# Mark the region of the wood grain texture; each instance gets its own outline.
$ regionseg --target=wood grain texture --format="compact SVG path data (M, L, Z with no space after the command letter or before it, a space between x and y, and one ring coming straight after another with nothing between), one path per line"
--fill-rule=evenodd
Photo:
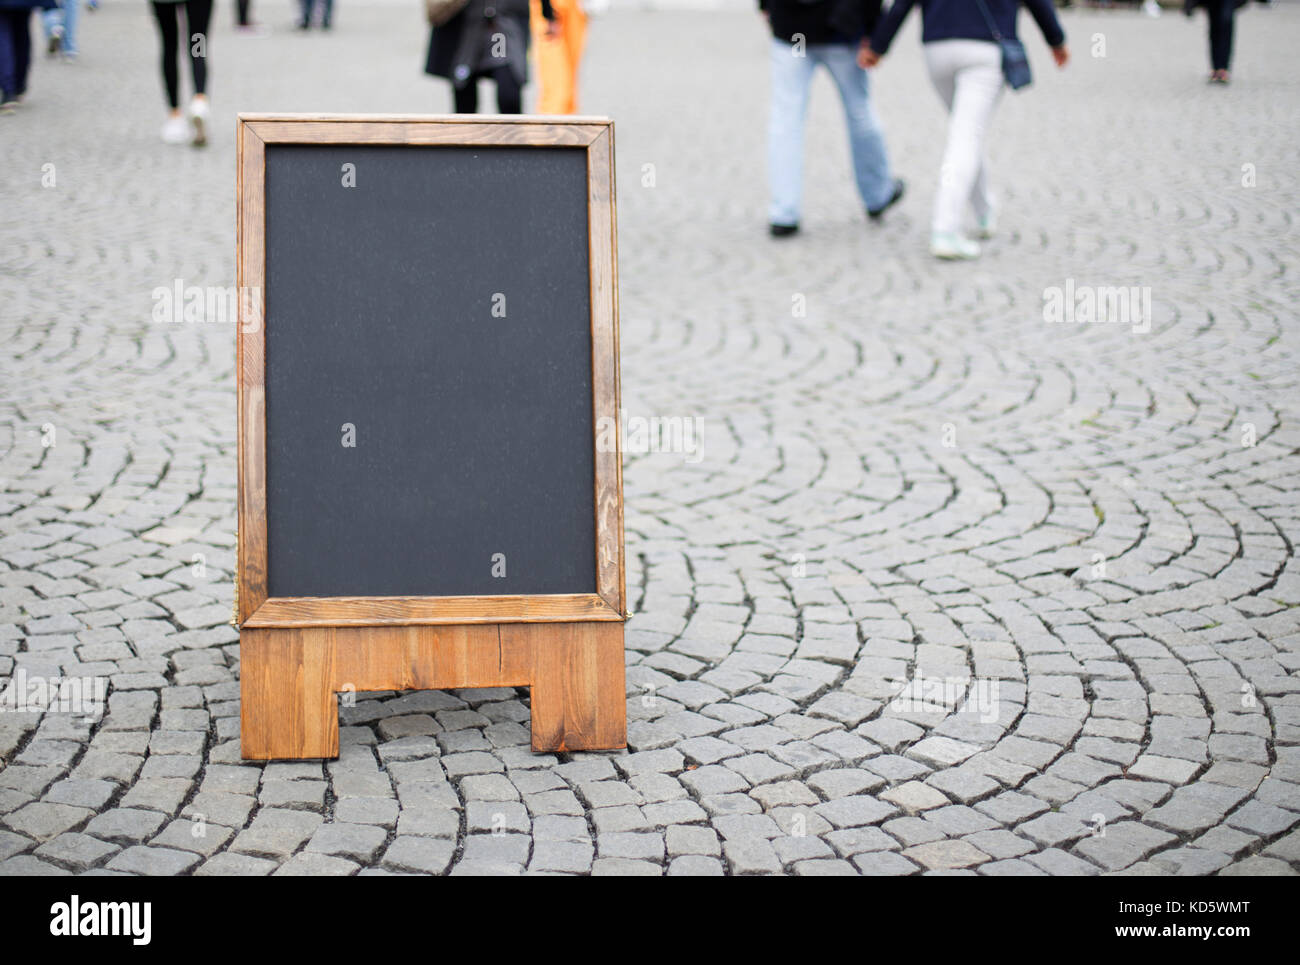
M539 751L614 749L627 746L623 623L588 623L344 628L245 629L241 630L241 755L251 760L332 758L338 756L338 692L529 686L532 706L532 749Z
M505 648L499 626L492 625L436 627L418 626L379 629L337 628L318 632L329 636L335 663L334 678L338 690L413 690L508 686L529 686L533 678L531 663L532 653L516 645Z
M295 759L338 757L338 719L332 641L328 632L242 630L240 636L241 672L241 755L246 759Z
M600 115L555 115L533 114L507 115L482 113L470 115L464 114L386 113L292 112L238 112L237 119L253 123L269 122L366 124L379 123L431 123L488 126L523 126L532 125L549 127L578 126L608 127L613 123L610 118Z
M470 624L483 622L613 620L626 615L620 429L614 451L599 452L600 420L604 416L620 427L613 126L608 119L493 118L489 116L240 114L237 136L237 284L257 291L257 320L242 319L237 341L239 463L237 613L239 624L259 627ZM275 321L265 317L265 143L489 144L587 147L589 184L588 207L593 389L597 594L568 596L371 598L353 597L268 599L267 495L266 491L265 326Z
M595 450L597 594L466 597L394 597L268 598L265 375L265 307L265 144L409 144L563 146L587 148L593 405L597 434L602 416L621 426L613 124L604 118L530 118L241 114L237 132L237 282L242 291L257 289L256 320L242 317L237 342L238 452L238 614L241 625L241 745L247 760L328 758L338 756L338 692L526 685L532 690L534 751L606 749L626 746L623 626L626 610L620 437L612 451Z
M588 148L589 195L588 199L591 333L592 347L593 423L597 428L595 456L595 511L597 592L616 612L624 613L621 475L621 424L617 356L617 305L615 299L616 281L614 273L614 189L611 127ZM616 446L601 445L601 425L613 422Z
M511 118L484 116L474 118L464 115L273 115L241 114L240 118L266 143L454 145L565 147L585 147L598 138L611 122L606 119L565 119L538 117Z
M621 620L624 616L597 594L538 594L528 595L421 597L279 597L267 599L242 625L257 628L284 627L427 625L460 625L477 623L598 621Z
M503 638L530 648L534 658L531 698L532 730L531 746L534 751L566 751L610 749L626 747L626 710L623 624L508 625L501 627Z
M236 336L238 517L237 526L237 621L243 623L268 597L265 407L265 191L264 182L265 160L264 142L241 121L237 128L237 184L236 267L240 318ZM250 303L242 293L257 293ZM249 318L250 306L257 314Z
M620 317L618 271L617 195L615 153L615 130L612 122L608 127L610 217L609 234L611 283L614 396L613 402L616 412L621 414L621 348L619 322ZM626 619L628 615L625 557L625 510L622 468L623 466L621 428L621 418L619 418L620 432L617 457L614 461L614 497L617 503L616 539L619 565L618 582L619 599L616 608Z

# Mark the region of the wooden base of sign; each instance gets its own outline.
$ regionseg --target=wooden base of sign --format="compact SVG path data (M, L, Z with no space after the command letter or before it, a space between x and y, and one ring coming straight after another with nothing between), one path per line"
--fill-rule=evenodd
M532 746L533 751L604 750L627 746L623 622L582 622L431 626L242 629L240 636L241 668L241 755L250 760L335 758L339 752L337 693L348 692L524 686L531 688Z

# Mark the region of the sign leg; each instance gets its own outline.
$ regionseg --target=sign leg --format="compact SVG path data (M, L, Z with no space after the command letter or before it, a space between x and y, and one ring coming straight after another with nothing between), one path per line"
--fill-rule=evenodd
M590 622L566 624L517 624L502 626L502 631L526 643L532 651L533 668L531 691L532 747L533 751L565 751L625 748L626 744L626 706L624 660L624 625L620 622Z
M241 673L241 756L251 760L332 758L339 754L337 699L332 689L333 643L330 630L245 630L240 635Z

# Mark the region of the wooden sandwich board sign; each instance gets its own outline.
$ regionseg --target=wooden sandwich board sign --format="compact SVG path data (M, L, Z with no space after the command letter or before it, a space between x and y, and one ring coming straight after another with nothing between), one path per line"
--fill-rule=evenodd
M246 759L306 759L338 756L338 692L521 686L531 688L532 748L538 752L626 746L623 622L626 618L621 467L617 437L619 390L613 124L605 119L241 114L238 123L237 282L244 294L237 344L239 493L236 619L241 629L241 755Z

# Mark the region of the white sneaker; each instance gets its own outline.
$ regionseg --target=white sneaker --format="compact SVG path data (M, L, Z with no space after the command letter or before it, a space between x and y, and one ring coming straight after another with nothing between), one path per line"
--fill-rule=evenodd
M1148 17L1157 18L1161 16L1162 12L1157 0L1145 0L1142 4L1142 10Z
M977 233L980 238L985 239L990 239L996 234L997 228L997 217L995 211L991 210L983 216L977 218Z
M940 259L951 260L973 259L980 256L980 244L956 233L934 233L931 238L930 251L933 256Z
M170 116L162 127L161 134L162 140L168 144L182 144L188 142L190 135L189 126L183 116Z
M193 97L190 103L188 111L190 120L193 126L194 134L193 142L194 146L203 146L207 144L206 127L206 122L210 115L210 106L206 97Z

